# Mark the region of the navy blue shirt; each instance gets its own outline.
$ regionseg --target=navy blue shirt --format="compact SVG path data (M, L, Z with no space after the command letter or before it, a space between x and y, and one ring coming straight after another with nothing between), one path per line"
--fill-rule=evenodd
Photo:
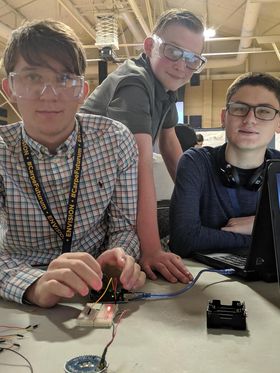
M182 156L178 165L175 186L171 201L170 212L170 249L183 257L189 257L194 251L233 252L240 248L248 247L252 236L235 233L222 231L220 228L225 226L230 218L237 217L255 215L259 192L248 189L242 186L234 189L240 210L238 214L231 197L228 188L224 186L217 171L217 166L214 154L220 147L213 148L207 147L198 149L192 148L185 152ZM280 158L280 152L270 149L270 158Z

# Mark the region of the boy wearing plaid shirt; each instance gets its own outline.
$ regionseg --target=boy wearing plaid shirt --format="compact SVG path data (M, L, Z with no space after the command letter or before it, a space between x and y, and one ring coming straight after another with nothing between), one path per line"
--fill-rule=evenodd
M85 114L76 114L89 90L83 76L86 65L85 53L79 40L70 28L61 22L49 20L29 22L14 31L4 53L3 61L7 76L2 83L3 89L12 102L16 104L23 120L0 128L0 195L1 217L0 268L0 296L21 303L25 301L43 307L52 307L64 298L71 298L76 294L86 296L91 288L101 290L103 271L115 269L119 274L119 279L125 289L136 289L145 282L145 275L135 261L139 259L139 242L135 231L137 200L137 148L132 134L120 123L104 117Z

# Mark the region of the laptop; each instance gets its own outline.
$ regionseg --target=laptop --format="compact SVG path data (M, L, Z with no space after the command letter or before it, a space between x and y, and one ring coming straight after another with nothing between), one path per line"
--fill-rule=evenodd
M195 252L192 257L200 262L215 268L232 268L236 270L235 274L249 280L263 280L269 282L273 282L279 280L280 250L280 160L268 160L259 199L253 228L251 244L249 248L238 249L237 254L227 253L209 253Z

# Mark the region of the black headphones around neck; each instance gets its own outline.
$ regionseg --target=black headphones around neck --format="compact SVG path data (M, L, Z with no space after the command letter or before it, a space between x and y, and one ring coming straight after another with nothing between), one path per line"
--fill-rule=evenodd
M217 166L218 173L221 180L224 186L231 188L237 188L241 185L238 170L238 168L226 162L225 157L225 150L226 146L224 144L217 152L215 158ZM271 159L270 153L268 149L265 154L265 159L263 163L257 168L243 187L247 189L257 191L261 186L263 182L264 178L265 168L267 159Z

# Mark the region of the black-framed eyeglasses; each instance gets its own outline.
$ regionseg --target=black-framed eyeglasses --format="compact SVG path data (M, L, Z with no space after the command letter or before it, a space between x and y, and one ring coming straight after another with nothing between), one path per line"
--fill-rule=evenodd
M166 42L156 35L153 36L155 41L159 43L159 52L161 57L165 57L170 60L175 62L181 59L185 60L186 67L196 72L197 73L201 72L205 65L208 60L203 56L199 55L192 52L178 47L171 43Z
M280 111L276 109L269 106L260 105L254 106L244 103L233 102L229 102L226 106L226 108L229 114L235 116L243 117L247 116L250 110L253 109L255 117L255 118L266 121L269 121L274 119L276 115L280 113Z

